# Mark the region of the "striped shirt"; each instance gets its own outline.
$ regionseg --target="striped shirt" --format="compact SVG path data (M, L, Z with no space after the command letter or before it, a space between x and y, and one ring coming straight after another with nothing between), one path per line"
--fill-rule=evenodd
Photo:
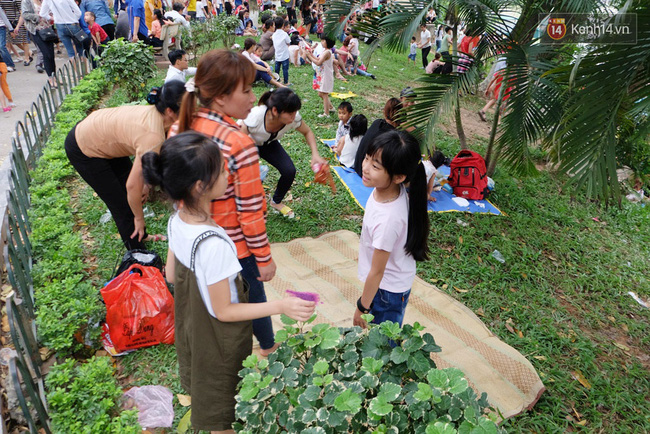
M240 127L229 117L205 108L200 108L195 115L191 128L213 139L220 147L227 162L228 178L228 186L224 196L212 202L212 217L216 223L224 229L236 246L239 260L254 254L259 267L264 267L271 262L271 251L266 232L266 204L263 187L260 179L259 158L257 149L252 139L240 131Z

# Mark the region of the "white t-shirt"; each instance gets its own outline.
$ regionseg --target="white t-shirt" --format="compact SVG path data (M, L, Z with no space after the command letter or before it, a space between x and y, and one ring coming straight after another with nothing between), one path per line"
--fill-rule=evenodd
M275 50L275 61L280 62L289 59L289 50L288 48L291 41L290 37L285 31L281 29L277 29L272 36L273 45Z
M196 5L196 17L199 18L205 18L206 16L205 17L204 7L207 7L207 1L205 0L197 0Z
M345 166L350 168L354 166L355 159L356 153L360 143L363 136L358 136L353 139L350 139L350 135L346 133L344 147L339 158L340 162Z
M423 31L421 31L420 39L420 43L424 43L421 48L426 48L431 46L431 35L430 30L426 29ZM423 42L427 41L426 42L426 43Z
M241 54L253 63L256 64L256 61L252 58L250 53L248 51L244 50L241 53Z
M291 123L286 125L272 138L272 134L267 131L265 127L265 115L268 108L264 105L259 105L252 109L246 119L238 121L239 124L245 124L248 130L248 134L254 141L257 146L262 146L269 140L279 140L288 132L294 129L299 128L302 123L302 118L299 112L297 112L294 121Z
M348 49L351 55L356 56L354 57L359 56L360 53L359 48L359 40L356 38L352 38L348 46Z
M386 203L378 203L374 198L375 190L371 194L366 205L359 247L359 259L358 276L361 281L365 281L371 268L372 257L375 249L391 252L379 287L387 292L400 293L408 291L413 283L416 271L416 260L404 250L407 238L408 226L408 197L405 189L402 185L399 197L394 201Z
M325 50L325 49L320 42L312 49L312 53L314 57L318 58ZM311 62L311 65L314 71L317 73L320 71L321 66L316 65L314 62Z
M210 236L200 243L195 255L194 272L202 298L210 315L216 318L208 290L209 286L225 279L229 281L231 303L239 303L235 279L242 268L237 258L236 247L232 241L221 227L210 225L193 225L185 222L175 213L170 217L168 225L169 246L175 256L185 267L190 268L192 247L196 238L207 231L216 231L223 237Z

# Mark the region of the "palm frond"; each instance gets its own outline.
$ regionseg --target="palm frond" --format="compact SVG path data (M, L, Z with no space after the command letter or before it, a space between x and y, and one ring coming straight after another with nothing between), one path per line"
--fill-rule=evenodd
M551 69L553 65L540 61L530 59L539 59L551 48L547 46L532 45L524 46L516 45L505 56L508 65L504 73L505 78L501 84L508 87L506 113L502 119L496 144L503 161L511 167L517 174L526 175L536 174L537 171L530 155L530 146L541 143L542 139L548 135L549 125L556 125L560 120L561 114L562 90L556 83L544 76L545 72Z
M404 124L408 126L417 126L416 133L427 152L435 149L434 138L434 127L443 113L450 113L453 109L458 91L469 92L478 77L480 68L476 65L472 65L466 73L462 74L455 73L442 75L436 74L431 74L418 78L418 82L424 85L413 88L417 98L416 102L405 111L402 119Z
M568 99L563 120L556 132L556 143L562 171L573 175L572 181L576 188L585 188L589 196L605 199L610 197L619 198L620 190L616 175L617 120L622 109L633 115L648 114L650 101L650 76L648 64L650 60L650 15L648 6L637 9L639 27L637 35L637 44L631 46L619 45L611 45L603 46L586 55L571 73L574 77L572 91ZM632 108L626 110L622 105L632 92L634 103Z

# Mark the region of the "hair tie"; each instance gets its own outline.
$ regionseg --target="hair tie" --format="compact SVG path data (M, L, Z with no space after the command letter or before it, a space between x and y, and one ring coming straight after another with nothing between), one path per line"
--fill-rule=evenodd
M196 90L196 87L195 83L194 78L192 78L185 83L185 88L187 92L192 93Z

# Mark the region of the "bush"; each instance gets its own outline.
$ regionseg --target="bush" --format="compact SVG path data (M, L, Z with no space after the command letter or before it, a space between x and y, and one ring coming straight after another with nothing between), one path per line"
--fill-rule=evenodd
M126 41L121 38L109 42L101 55L101 61L102 69L106 75L106 79L111 83L118 84L135 93L142 93L148 79L154 76L156 70L154 56L152 47L146 45L141 41L134 43Z
M488 408L486 393L478 398L460 370L454 368L438 370L430 357L430 352L440 352L431 334L421 334L423 327L417 323L401 327L394 322L385 322L365 330L358 327L338 329L327 324L316 324L311 331L304 332L289 318L283 316L283 321L287 326L276 334L276 341L285 342L267 359L260 360L254 355L248 357L240 374L243 379L237 396L236 415L239 420L234 426L237 432L250 433L263 431L267 433L298 432L305 434L349 432L433 433L472 432L497 433L499 429L493 420L486 415ZM400 342L392 347L391 342Z
M117 403L123 392L114 377L114 370L109 357L91 358L85 363L77 365L75 360L69 359L62 363L52 367L46 379L46 383L48 390L47 397L49 405L53 432L60 433L97 433L136 434L142 431L137 421L137 410L121 411Z

